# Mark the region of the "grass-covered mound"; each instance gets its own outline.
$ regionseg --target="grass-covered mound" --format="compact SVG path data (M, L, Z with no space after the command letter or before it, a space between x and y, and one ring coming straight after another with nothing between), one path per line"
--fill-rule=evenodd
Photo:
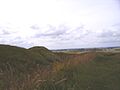
M30 52L35 53L41 55L49 62L59 61L60 60L58 56L53 53L53 52L42 46L36 46L28 49Z
M53 54L54 56L54 54L47 49L45 48L43 48L36 50L36 48L31 48L30 50L23 48L14 46L4 45L0 45L0 66L1 68L4 67L5 64L9 64L15 67L16 68L23 70L30 68L33 66L33 67L37 65L35 64L40 65L46 65L50 64L53 60L57 60L57 57L54 58Z
M48 68L48 66L50 70L50 64L52 64L54 60L58 60L56 55L55 57L54 54L50 51L47 49L42 47L40 48L39 49L34 47L35 48L27 49L23 48L14 46L6 45L0 45L0 90L10 90L11 87L20 87L18 86L23 87L19 85L22 85L25 81L27 82L31 82L32 81L28 81L32 79L27 80L25 79L28 78L26 77L35 73L38 69L42 71L44 67L45 68ZM19 90L17 89L11 89L14 90ZM28 86L23 86L26 87Z

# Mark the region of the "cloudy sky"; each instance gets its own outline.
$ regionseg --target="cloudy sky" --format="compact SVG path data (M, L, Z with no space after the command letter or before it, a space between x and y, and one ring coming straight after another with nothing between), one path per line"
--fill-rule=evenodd
M71 48L80 48L97 47L118 46L120 46L120 0L0 0L0 44L5 44L16 45L22 47L28 48L34 46L44 46L50 49Z

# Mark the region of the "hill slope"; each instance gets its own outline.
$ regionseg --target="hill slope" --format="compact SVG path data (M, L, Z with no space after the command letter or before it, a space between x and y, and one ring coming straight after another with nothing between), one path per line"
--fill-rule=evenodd
M119 86L120 80L120 53L112 53L102 52L98 53L94 52L95 53L88 52L90 53L80 54L74 57L72 54L72 59L67 60L62 63L57 63L54 67L56 70L57 74L52 77L55 81L48 84L43 84L43 86L39 88L41 90L47 86L49 87L44 90L120 90L120 84ZM64 54L68 57L70 56L71 58L70 54ZM76 58L77 56L82 57L77 59ZM84 63L85 60L87 60L88 61ZM53 89L54 88L56 89Z
M29 49L22 48L13 46L4 45L0 45L0 90L120 90L120 84L119 86L120 80L120 53L104 52L89 52L80 54L72 53L53 53L44 47L33 47ZM59 60L62 59L59 63L58 59Z
M56 55L51 51L46 48L41 46L40 48L40 46L36 46L36 47L29 48L28 50L33 53L35 53L43 56L47 61L52 62L60 60L57 55Z
M50 64L51 64L55 61L59 59L57 56L56 56L50 51L44 47L35 47L28 49L23 48L14 46L6 45L0 45L0 80L1 78L0 83L0 90L6 90L4 89L10 90L11 87L15 87L16 86L12 86L12 85L16 85L17 88L17 86L23 87L18 84L21 84L22 85L24 81L25 84L27 76L34 74L38 69L41 70L44 68L49 68L50 70ZM11 90L15 90L17 89L13 89Z
M58 57L53 54L52 52L47 49L42 47L38 49L38 47L36 47L28 49L23 48L14 46L4 45L0 45L0 68L4 69L6 67L9 65L13 67L17 70L18 68L18 71L29 71L29 69L34 68L38 65L44 66L42 65L48 65L54 61L54 60L58 60Z

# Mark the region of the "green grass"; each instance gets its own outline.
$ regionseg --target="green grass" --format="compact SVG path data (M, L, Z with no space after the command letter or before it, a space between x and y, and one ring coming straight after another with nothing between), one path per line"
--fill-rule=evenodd
M35 53L41 55L49 62L52 62L60 60L59 59L53 52L44 47L37 46L35 47L29 48L28 50L33 53Z
M12 46L4 45L0 45L0 90L120 90L120 53L104 52L91 52L78 54L74 53L54 53L50 51L44 47L35 47L28 49Z
M57 60L57 57L55 57L51 56L53 58L49 58L50 56L50 55L54 55L53 53L46 49L47 48L41 47L41 50L42 48L41 52L37 53L38 52L34 52L34 50L28 49L23 48L14 46L4 45L0 45L0 90L3 89L1 90L9 89L10 87L14 88L13 87L21 86L19 85L25 83L25 80L28 80L28 83L30 78L27 76L30 75L35 72L36 73L38 69L47 68L49 67L50 69L50 64L54 63L53 62L53 60ZM47 55L48 52L49 55ZM12 85L10 84L13 83ZM16 90L15 87L14 89Z
M65 78L68 80L62 82L57 85L56 86L54 82L51 86L51 87L55 87L55 89L44 89L47 90L120 90L120 84L119 86L120 80L120 53L96 53L96 57L91 61L87 63L79 64L75 65L77 66L62 69L62 70L57 73L56 77L58 80ZM38 89L41 90L45 90L42 88ZM46 84L45 86L47 86Z

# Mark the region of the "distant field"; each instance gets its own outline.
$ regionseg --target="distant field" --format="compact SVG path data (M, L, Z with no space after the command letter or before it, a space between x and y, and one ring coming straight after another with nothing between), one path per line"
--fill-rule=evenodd
M82 53L70 51L64 52L54 52L54 53L50 51L44 47L35 47L28 49L21 48L17 47L7 46L2 45L1 47L0 45L0 90L120 90L120 53L118 52L94 52L96 51Z
M79 53L90 52L120 52L120 47L108 47L104 48L87 48L73 49L63 49L53 50L53 52L58 52L71 53L77 53L75 54Z

